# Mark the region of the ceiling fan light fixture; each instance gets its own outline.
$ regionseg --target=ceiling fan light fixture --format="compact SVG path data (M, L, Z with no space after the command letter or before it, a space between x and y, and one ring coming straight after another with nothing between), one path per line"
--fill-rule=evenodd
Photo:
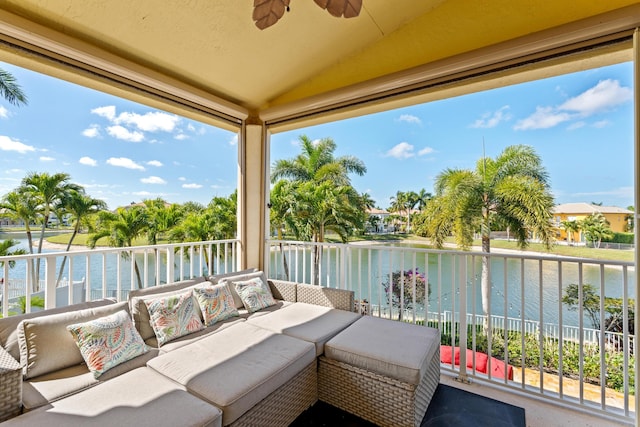
M290 0L254 0L253 19L256 25L261 31L275 24L283 16L285 11L289 11ZM314 0L317 5L326 10L334 17L340 17L351 18L359 16L362 6L362 0Z

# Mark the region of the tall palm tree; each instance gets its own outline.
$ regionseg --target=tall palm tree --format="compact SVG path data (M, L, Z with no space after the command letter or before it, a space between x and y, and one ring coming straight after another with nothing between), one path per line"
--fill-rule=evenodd
M95 248L98 240L105 237L108 238L108 245L114 247L132 247L135 239L141 238L147 231L149 222L148 215L145 209L139 206L135 206L127 208L118 208L115 213L108 211L100 211L95 226L96 227L90 235L87 244L91 248ZM138 288L142 288L142 282L139 269L136 261L135 254L131 254L137 279Z
M432 194L428 192L423 188L417 193L417 204L418 210L423 211L427 204L431 199L432 198Z
M296 202L283 208L290 213L295 234L298 238L318 242L324 241L324 233L328 230L336 231L344 239L343 231L357 227L361 228L364 223L364 211L361 198L351 185L349 174L354 173L362 176L367 170L362 161L352 156L334 157L336 145L332 139L326 138L314 142L304 135L299 136L301 153L293 159L283 159L276 161L272 169L271 178L273 184L282 179L291 181L290 190ZM321 246L314 246L314 283L317 283L321 254ZM350 205L329 207L329 201L339 200ZM359 221L355 221L353 210L357 208ZM322 196L327 197L323 206ZM330 215L327 210L332 210ZM326 219L320 218L326 215Z
M75 238L80 231L82 226L88 217L97 213L107 208L107 204L103 201L99 199L95 199L83 193L83 191L71 190L62 196L57 205L60 211L70 215L71 222L73 225L73 231L66 248L66 252L68 252ZM58 286L62 277L67 258L65 254L60 267L56 284Z
M29 253L33 253L33 237L31 228L31 224L35 223L39 212L37 200L28 193L25 194L21 189L16 189L6 194L0 202L0 208L4 209L10 218L24 222L28 243Z
M482 241L482 252L490 253L490 225L493 218L498 218L514 232L519 247L525 248L533 234L549 248L553 242L552 211L554 204L549 186L547 173L540 158L532 147L523 145L508 146L496 159L481 158L478 162L475 170L455 169L446 169L435 178L435 195L426 208L426 232L437 247L442 247L445 239L449 234L453 234L459 247L467 249L472 245L474 232L480 230ZM490 286L489 279L489 257L482 257L482 305L484 313L488 315Z
M0 95L9 103L17 106L26 105L28 101L27 97L13 75L4 69L0 69Z
M27 253L27 251L23 249L17 249L11 250L11 248L18 245L19 241L12 239L0 241L0 257L7 256L22 255ZM9 267L12 268L15 266L15 261L9 261ZM4 267L4 262L0 260L0 267Z

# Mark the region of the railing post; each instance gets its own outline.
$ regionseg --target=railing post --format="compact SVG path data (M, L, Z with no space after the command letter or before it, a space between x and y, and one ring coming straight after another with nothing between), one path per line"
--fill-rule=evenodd
M340 273L338 285L339 289L346 289L347 271L347 258L349 251L348 245L340 245Z
M56 256L47 256L44 258L45 264L45 309L56 308Z
M459 289L459 304L458 308L459 330L460 366L459 377L455 379L461 382L470 383L466 370L467 366L466 353L467 345L467 312L466 289L467 267L467 255L463 256L456 256L458 263L458 278L457 282Z
M172 283L175 279L174 252L173 247L168 247L167 250L166 273L166 283ZM212 264L213 249L211 249L210 264ZM211 270L209 270L209 274L212 274Z

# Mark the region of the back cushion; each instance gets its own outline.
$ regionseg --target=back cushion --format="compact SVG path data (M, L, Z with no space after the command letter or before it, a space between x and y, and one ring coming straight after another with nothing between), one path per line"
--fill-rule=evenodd
M90 308L99 307L115 303L115 299L103 299L92 301L73 305L40 311L22 315L12 316L5 318L0 318L0 343L16 360L20 360L20 351L18 341L18 335L17 328L21 321L54 314L73 311Z
M150 316L145 301L172 295L183 289L192 288L205 281L205 277L199 277L195 279L185 280L164 285L131 291L129 297L130 308L135 327L139 332L144 341L155 336L154 331L150 323Z
M18 326L18 338L20 350L20 362L22 366L25 380L71 366L83 363L83 358L71 334L67 329L68 325L84 322L113 314L122 310L128 311L128 305L126 301L105 306L49 315L23 320Z

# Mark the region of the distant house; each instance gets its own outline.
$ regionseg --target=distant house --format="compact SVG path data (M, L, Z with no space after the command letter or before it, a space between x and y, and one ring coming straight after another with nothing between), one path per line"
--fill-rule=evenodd
M370 226L368 226L368 232L380 232L384 233L394 231L389 229L389 225L385 219L392 215L387 211L381 209L375 208L365 210L369 217L376 217L378 220L376 229L374 229Z
M24 227L24 221L20 220L13 219L7 210L3 208L4 209L0 209L0 227Z
M592 214L597 213L601 213L608 221L613 232L625 232L628 222L628 216L634 213L628 209L612 206L602 206L585 203L568 203L556 205L553 211L553 221L558 231L557 240L567 240L567 233L562 225L563 221L580 221ZM582 232L573 233L571 241L583 241Z

